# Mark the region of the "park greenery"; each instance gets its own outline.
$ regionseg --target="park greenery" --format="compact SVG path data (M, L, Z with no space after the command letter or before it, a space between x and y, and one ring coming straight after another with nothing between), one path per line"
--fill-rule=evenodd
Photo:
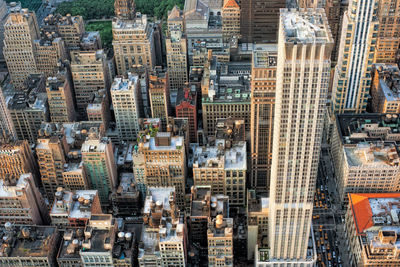
M32 11L36 11L35 12L38 10L42 3L42 0L10 0L6 0L7 3L16 2L21 2L22 9L23 8L27 8Z
M108 18L112 18L114 15L114 0L77 0L70 2L64 2L59 5L55 13L59 13L63 15L70 14L74 16L76 15L80 15L86 20ZM150 17L156 16L159 19L166 18L169 10L170 10L176 5L183 9L184 0L136 0L135 3L136 7L136 11L146 14Z

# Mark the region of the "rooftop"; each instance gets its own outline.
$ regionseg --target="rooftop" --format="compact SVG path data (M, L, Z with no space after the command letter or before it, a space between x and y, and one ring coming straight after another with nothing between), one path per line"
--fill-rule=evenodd
M383 93L387 101L400 101L400 71L397 65L379 64L375 64L375 67L378 73L379 77L379 83Z
M100 35L99 31L92 31L88 32L85 32L81 39L81 43L86 44L91 44L95 42L100 39Z
M124 172L126 173L120 173L120 183L116 191L118 194L125 195L135 195L135 196L139 194L139 192L136 188L136 184L134 176L134 174L129 172L129 173Z
M382 142L378 143L367 143L363 142L358 144L355 146L345 146L344 149L346 156L347 161L350 166L373 166L386 165L387 167L394 166L399 166L400 162L399 155L395 145L393 144L386 144Z
M396 226L400 229L399 215L400 217L400 193L366 193L364 194L349 194L349 202L358 236L359 235L363 235L367 230L373 226Z
M110 214L106 214L102 215L91 215L89 222L86 226L84 231L85 239L82 244L82 248L80 252L82 254L96 252L102 252L111 251L116 237L116 229L114 220Z
M12 198L20 196L23 194L21 191L30 186L29 181L30 178L33 182L33 179L31 174L22 174L18 180L16 185L5 185L3 179L0 179L0 198Z
M258 68L275 67L277 66L277 61L278 49L276 44L257 44L254 50L253 49L253 54L252 63L254 68Z
M229 197L222 195L217 195L211 196L211 186L192 186L191 193L191 203L190 216L195 217L206 217L215 218L218 214L222 214L224 217L228 217L229 213Z
M133 91L135 88L138 82L139 77L137 75L133 75L129 73L128 75L128 79L125 79L120 77L116 77L111 87L111 91Z
M137 13L135 19L133 20L128 20L116 18L115 17L112 23L112 28L121 30L126 29L132 29L140 31L144 31L148 28L147 27L149 24L147 19L147 15L139 13Z
M161 151L166 150L180 150L183 148L184 142L184 138L181 136L175 136L171 137L171 133L163 132L157 132L156 137L152 137L144 143L143 148L149 150L157 151L157 150Z

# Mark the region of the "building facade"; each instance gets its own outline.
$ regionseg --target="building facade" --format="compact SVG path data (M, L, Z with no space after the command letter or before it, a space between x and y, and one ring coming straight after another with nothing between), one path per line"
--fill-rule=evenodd
M382 64L374 64L372 72L372 83L370 92L372 97L372 111L375 113L381 113L400 114L400 73L399 69L396 65Z
M223 38L224 42L230 42L230 41L235 39L239 39L240 35L240 7L236 1L237 0L224 0L222 11L221 13L222 17L222 28Z
M169 83L168 72L162 71L160 69L156 68L153 72L149 74L149 98L151 110L151 118L159 118L161 121L161 128L164 132L168 123L168 119L170 112L171 108L170 97L170 88Z
M221 266L227 266L225 267L233 266L233 219L229 218L224 218L223 215L219 214L209 224L207 232L208 250L208 266L212 267Z
M115 15L120 18L123 19L133 19L135 15L135 1L133 0L115 0L114 3Z

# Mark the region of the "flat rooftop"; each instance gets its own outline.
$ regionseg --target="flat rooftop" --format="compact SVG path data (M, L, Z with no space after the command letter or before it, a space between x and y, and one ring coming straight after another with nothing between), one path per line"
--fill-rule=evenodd
M378 144L371 143L367 143L363 142L358 144L355 146L345 146L344 151L347 159L347 163L352 167L357 166L382 166L380 167L386 166L388 167L399 166L400 162L399 155L395 145L391 144L377 143Z
M148 189L148 193L145 201L143 213L148 214L150 213L151 209L151 203L155 203L159 202L163 205L163 209L167 210L171 210L170 203L169 205L169 200L170 196L175 194L175 188L173 187L149 187Z
M134 90L139 78L137 75L129 75L128 79L125 79L120 77L116 77L111 87L111 91L132 91Z

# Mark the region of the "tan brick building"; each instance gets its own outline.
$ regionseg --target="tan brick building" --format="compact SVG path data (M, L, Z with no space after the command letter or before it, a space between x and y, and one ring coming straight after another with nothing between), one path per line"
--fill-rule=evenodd
M123 19L133 19L135 15L135 1L133 0L115 0L114 3L115 14L118 18Z
M51 75L55 75L57 72L57 65L61 59L63 62L67 57L67 53L68 53L63 40L59 37L55 37L50 33L44 33L44 36L40 39L34 41L34 50L38 72L43 74L47 77Z
M222 11L222 28L223 38L224 42L228 42L234 37L239 38L240 36L240 7L236 1L237 0L224 0Z
M370 92L372 97L372 108L374 113L381 113L400 114L400 73L399 69L396 65L382 64L374 64L372 72L372 83Z
M170 101L169 84L168 73L157 68L153 72L149 74L149 96L151 111L152 118L159 118L161 121L161 128L164 132L168 123L168 119L171 107Z

